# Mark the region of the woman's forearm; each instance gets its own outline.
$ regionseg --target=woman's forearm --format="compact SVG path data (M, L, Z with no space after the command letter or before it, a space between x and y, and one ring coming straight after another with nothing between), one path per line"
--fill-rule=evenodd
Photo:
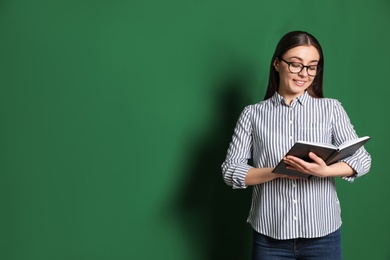
M285 177L287 176L279 174L272 173L273 168L251 168L248 172L245 178L245 184L248 186L256 185L270 181L276 178Z

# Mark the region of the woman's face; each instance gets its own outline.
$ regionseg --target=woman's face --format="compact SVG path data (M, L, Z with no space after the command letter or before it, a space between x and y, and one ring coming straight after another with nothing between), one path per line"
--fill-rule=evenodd
M308 75L307 68L303 68L303 70L296 74L290 72L289 65L284 61L291 62L296 62L300 63L305 66L314 66L309 69L309 74L318 63L320 56L318 50L313 46L309 46L305 45L301 46L295 47L287 51L281 58L286 61L279 60L275 60L274 65L275 69L279 72L280 81L279 86L278 93L285 98L289 105L293 99L303 94L307 88L311 85L315 77ZM294 65L290 65L292 70Z

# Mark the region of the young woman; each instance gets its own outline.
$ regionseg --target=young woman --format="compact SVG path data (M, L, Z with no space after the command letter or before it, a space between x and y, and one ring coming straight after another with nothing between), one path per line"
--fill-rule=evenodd
M326 165L323 160L312 153L308 154L313 162L306 162L296 157L288 156L283 160L294 169L314 176L308 180L272 173L273 169L297 140L339 144L358 137L344 109L337 100L323 97L322 87L324 67L324 59L322 49L316 38L307 32L293 31L282 37L277 46L271 62L268 88L263 101L245 108L239 118L225 160L222 165L223 177L226 183L236 189L243 189L249 186L254 186L250 212L247 221L254 228L252 256L254 260L305 259L313 260L328 259L335 260L342 259L340 230L341 222L339 201L337 196L334 177L341 177L350 182L368 172L371 164L371 158L363 146L353 155L332 165ZM247 163L251 157L253 161L253 166Z

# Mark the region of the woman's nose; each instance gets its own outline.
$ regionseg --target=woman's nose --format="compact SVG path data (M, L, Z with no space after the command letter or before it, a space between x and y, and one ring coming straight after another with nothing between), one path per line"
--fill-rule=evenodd
M302 71L298 73L298 75L305 78L308 77L307 68L305 67L301 70Z

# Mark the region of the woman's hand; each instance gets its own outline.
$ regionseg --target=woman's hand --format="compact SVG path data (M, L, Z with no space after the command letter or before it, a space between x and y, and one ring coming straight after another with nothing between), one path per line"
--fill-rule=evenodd
M349 165L343 162L339 162L328 166L323 160L314 153L310 152L309 156L314 162L307 162L297 157L289 155L284 158L284 161L287 165L288 169L294 170L319 177L333 177L337 176L344 177L353 175L355 172Z

